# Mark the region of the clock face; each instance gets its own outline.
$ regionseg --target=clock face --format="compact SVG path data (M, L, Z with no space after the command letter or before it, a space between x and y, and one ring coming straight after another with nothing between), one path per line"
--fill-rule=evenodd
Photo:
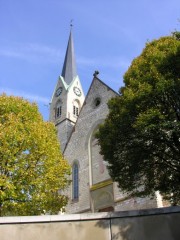
M74 87L73 89L74 93L78 96L81 96L81 91L78 87Z
M62 87L59 87L56 91L56 97L57 97L61 94L62 90Z

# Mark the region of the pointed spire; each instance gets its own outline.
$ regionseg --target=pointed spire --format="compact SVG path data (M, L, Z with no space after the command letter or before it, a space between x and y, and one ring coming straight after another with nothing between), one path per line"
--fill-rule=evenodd
M75 55L74 51L74 47L72 33L72 24L71 27L69 39L67 48L65 58L63 67L61 76L64 78L65 82L69 85L72 81L77 75L76 66Z

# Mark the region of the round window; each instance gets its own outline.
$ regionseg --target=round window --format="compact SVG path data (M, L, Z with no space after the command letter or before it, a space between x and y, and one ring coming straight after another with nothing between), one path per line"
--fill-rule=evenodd
M94 106L97 107L100 105L101 101L101 99L100 98L96 98L94 101Z

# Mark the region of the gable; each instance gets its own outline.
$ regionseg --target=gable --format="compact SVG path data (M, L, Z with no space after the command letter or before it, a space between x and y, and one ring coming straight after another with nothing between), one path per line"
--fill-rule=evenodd
M118 96L118 94L99 79L95 76L94 78L88 92L78 118L71 136L67 145L67 147L72 140L72 135L76 134L75 133L75 132L81 134L81 128L82 124L87 126L84 130L83 128L84 133L87 137L86 142L87 144L88 138L88 137L93 130L93 128L96 128L106 117L108 113L108 108L107 104L110 99L114 97Z

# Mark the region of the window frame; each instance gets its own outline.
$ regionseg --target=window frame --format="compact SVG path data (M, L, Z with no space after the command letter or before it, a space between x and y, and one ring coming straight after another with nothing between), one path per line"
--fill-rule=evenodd
M74 162L72 168L72 200L74 201L78 201L79 199L79 164L76 162Z
M62 114L62 101L58 101L56 104L55 111L55 119L60 118Z
M78 100L75 100L73 103L73 116L78 117L79 115L79 113L80 105Z

